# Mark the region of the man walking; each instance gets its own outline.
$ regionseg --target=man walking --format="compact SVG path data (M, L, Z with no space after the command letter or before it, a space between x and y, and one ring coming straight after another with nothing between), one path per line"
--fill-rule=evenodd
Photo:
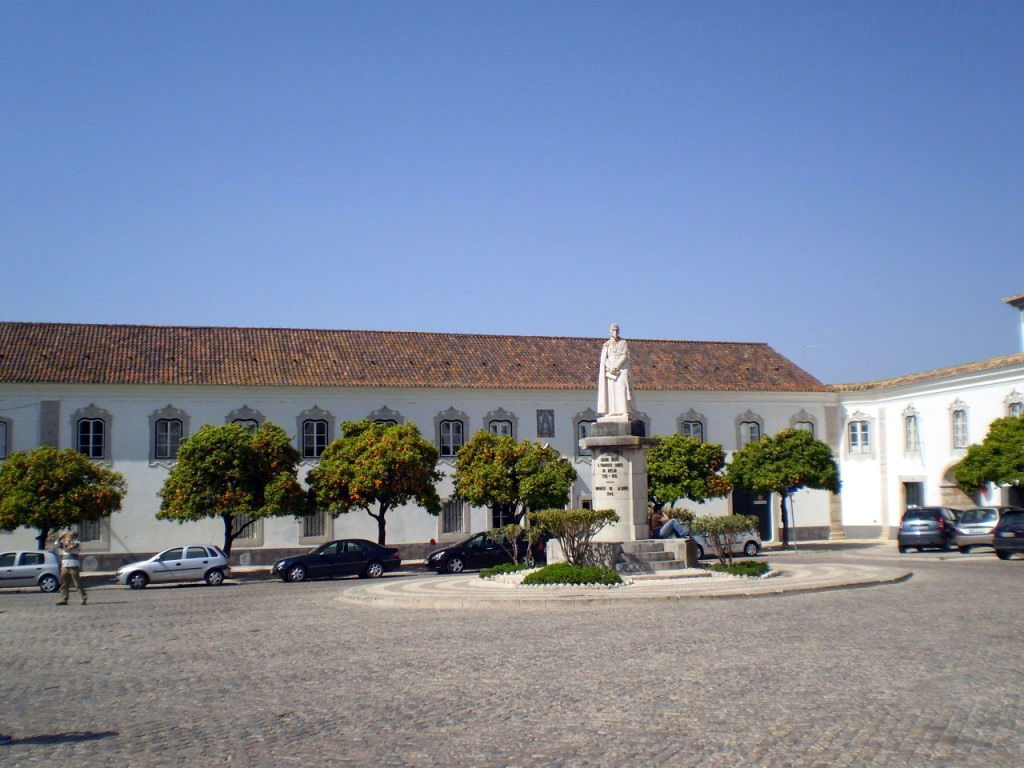
M63 533L58 542L58 547L61 557L61 578L60 578L62 598L56 605L67 605L70 591L73 585L81 594L82 605L87 604L87 595L81 580L80 569L81 565L79 557L80 543L75 532L68 530Z

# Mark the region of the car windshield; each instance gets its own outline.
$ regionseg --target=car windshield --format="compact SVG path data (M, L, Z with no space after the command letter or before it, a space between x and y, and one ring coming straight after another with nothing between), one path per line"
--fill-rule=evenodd
M997 518L997 513L995 509L980 509L969 509L964 512L960 518L960 522L966 524L976 524L981 523L996 522Z
M1017 527L1024 526L1024 512L1016 512L1005 515L1002 521L1002 526L1010 526Z

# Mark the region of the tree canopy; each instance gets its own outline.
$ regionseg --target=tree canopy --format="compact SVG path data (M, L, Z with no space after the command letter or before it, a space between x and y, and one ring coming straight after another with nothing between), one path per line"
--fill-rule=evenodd
M784 429L773 436L766 436L752 442L735 453L728 467L727 477L735 489L757 493L778 493L782 500L782 542L788 543L789 524L787 510L787 501L790 495L801 488L815 488L837 493L840 486L839 471L830 446L814 438L807 430Z
M302 516L307 510L305 492L297 479L298 453L285 431L276 425L268 423L254 430L240 424L206 425L181 442L176 461L160 493L162 501L156 517L181 523L219 517L224 523L224 552L230 554L233 541L258 519L277 516Z
M999 418L993 421L982 443L969 446L966 455L954 468L954 475L959 486L964 492L973 495L990 482L1000 485L1024 485L1024 416Z
M321 455L319 465L310 472L307 478L310 496L319 509L327 509L334 517L360 507L378 522L378 544L386 544L386 514L392 509L413 501L434 516L440 513L440 501L434 484L442 477L436 469L438 450L424 439L414 423L390 426L367 421L342 423L343 436L331 443Z
M120 509L126 489L124 478L118 473L94 463L81 453L72 449L59 450L49 446L41 446L29 452L12 452L0 467L0 530L10 531L20 526L35 528L39 531L37 548L44 549L51 530L69 527L82 520L95 521Z
M520 524L528 510L563 507L568 503L571 486L577 475L575 469L554 448L526 440L517 442L512 437L498 437L482 429L458 451L454 483L456 494L473 505L506 510L513 521Z
M699 503L729 494L730 488L728 481L722 473L725 466L725 454L720 445L701 442L693 437L674 435L657 438L656 444L649 449L647 457L648 483L648 498L656 510L666 505L671 506L678 500L686 499Z

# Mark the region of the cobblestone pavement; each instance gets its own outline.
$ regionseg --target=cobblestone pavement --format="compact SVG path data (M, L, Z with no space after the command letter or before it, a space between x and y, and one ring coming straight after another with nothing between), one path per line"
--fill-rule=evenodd
M1024 752L1020 595L1024 577L1024 559L1001 563L989 552L897 555L891 545L870 548L769 554L764 559L779 566L824 563L910 568L910 580L869 588L716 600L622 601L566 610L442 610L355 604L339 599L361 580L287 584L255 581L217 587L93 588L88 606L56 607L56 597L31 591L0 594L2 708L0 766L203 766L1019 766Z

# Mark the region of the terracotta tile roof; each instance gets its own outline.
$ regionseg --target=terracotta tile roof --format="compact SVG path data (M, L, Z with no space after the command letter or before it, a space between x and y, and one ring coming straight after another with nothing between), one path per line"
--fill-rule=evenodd
M843 392L863 391L883 389L908 384L923 383L932 380L936 380L1020 365L1024 365L1024 352L981 361L883 380L859 383L839 384L831 387L834 391Z
M25 383L162 384L249 386L476 388L596 390L598 356L604 339L368 331L208 327L171 327L0 322L0 381ZM642 340L629 339L637 390L680 390L821 392L829 389L765 344Z

